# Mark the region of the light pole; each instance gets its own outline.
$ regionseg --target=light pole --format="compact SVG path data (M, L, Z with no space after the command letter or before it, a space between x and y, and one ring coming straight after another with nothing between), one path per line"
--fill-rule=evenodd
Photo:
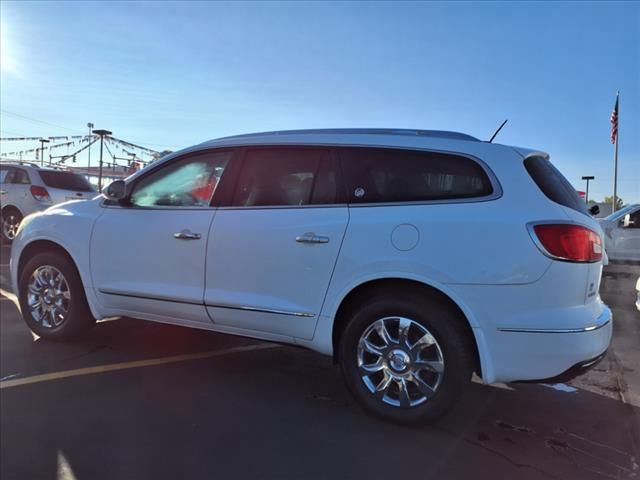
M589 196L589 182L592 180L594 180L594 176L582 176L582 180L585 180L586 182L585 202L588 206Z
M91 150L91 144L92 143L90 143L88 149L88 157L87 174L87 178L90 178L90 164L91 154L90 156ZM92 142L91 141L92 131L94 124L88 121L87 126L89 129L89 142Z
M51 141L48 139L42 138L39 140L41 144L41 151L40 160L41 166L44 166L44 145L45 143L49 143Z
M104 135L112 135L112 132L107 130L95 130L92 132L100 136L100 142L101 140L100 149L99 174L98 183L98 191L102 191L102 182L103 160L103 155Z

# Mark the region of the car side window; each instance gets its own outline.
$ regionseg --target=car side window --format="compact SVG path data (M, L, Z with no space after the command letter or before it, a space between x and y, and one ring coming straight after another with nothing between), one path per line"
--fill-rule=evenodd
M340 157L347 184L350 203L377 203L423 201L447 199L461 199L486 196L494 191L487 174L478 162L466 157L436 152L375 148L346 147L339 150Z
M627 228L629 228L640 229L640 209L630 213L629 220L629 224Z
M18 168L14 169L14 174L11 179L10 182L14 184L29 184L31 183L28 175L26 171L22 169Z
M312 148L266 148L262 149L252 149L247 151L232 202L233 206L249 207L262 206L298 206L333 203L337 202L337 173L331 162L328 150Z
M4 167L0 167L0 183L9 183L9 180L8 175L13 169L8 168Z
M226 168L233 155L233 151L223 152L205 152L192 155L172 162L156 171L149 174L136 183L130 198L130 202L133 206L146 207L208 207Z

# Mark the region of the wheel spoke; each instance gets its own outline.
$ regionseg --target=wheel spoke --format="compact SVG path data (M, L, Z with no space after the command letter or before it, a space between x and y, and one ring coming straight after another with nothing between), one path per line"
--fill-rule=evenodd
M365 364L360 365L360 369L364 375L367 375L381 371L384 367L384 364L381 357L375 363Z
M384 321L380 321L375 324L375 329L378 335L384 343L386 347L387 346L391 344L392 340L389 334L385 324Z
M412 321L406 318L399 318L398 342L399 344L408 348L410 347L409 342L409 331L412 324Z
M411 380L417 387L418 389L427 399L434 395L435 390L417 375L412 375Z
M419 371L424 369L440 374L444 372L444 362L441 360L428 360L418 359L414 364L415 370Z
M401 378L396 381L399 391L399 397L400 407L404 408L408 408L410 405L410 399L408 390L405 378Z
M48 284L48 283L45 277L46 271L45 269L36 271L36 280L40 287L42 287Z
M53 328L54 327L56 326L56 320L57 314L56 316L56 311L55 307L52 307L49 311L49 322Z
M362 339L361 342L363 349L369 353L377 356L380 357L384 354L381 348L373 344L368 340L366 339Z
M375 388L375 394L376 398L381 399L385 396L392 380L392 377L386 374L385 375Z

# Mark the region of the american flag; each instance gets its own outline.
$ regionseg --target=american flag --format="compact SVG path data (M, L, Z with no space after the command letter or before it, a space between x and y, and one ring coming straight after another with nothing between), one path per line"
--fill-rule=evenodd
M613 110L610 117L611 129L611 143L614 144L617 142L618 130L618 101L619 99L617 94L616 98L616 102Z

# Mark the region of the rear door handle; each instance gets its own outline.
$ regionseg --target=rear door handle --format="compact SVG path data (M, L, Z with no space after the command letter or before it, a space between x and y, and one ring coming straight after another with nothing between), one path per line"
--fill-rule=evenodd
M295 237L296 242L301 243L313 244L318 243L328 243L330 239L328 236L317 235L311 232L309 232L302 235Z
M4 190L0 190L0 194L4 195L5 194L8 192Z
M197 233L194 233L189 230L186 229L181 231L173 234L175 239L186 240L196 240L201 239L201 234Z

